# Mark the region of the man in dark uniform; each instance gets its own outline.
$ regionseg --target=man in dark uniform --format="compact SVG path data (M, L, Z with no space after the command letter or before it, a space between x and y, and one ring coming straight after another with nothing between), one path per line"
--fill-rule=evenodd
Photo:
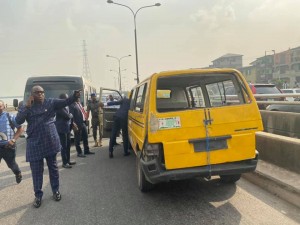
M88 103L87 108L87 120L89 117L91 111L92 118L91 122L92 122L93 133L94 143L95 141L94 147L99 147L101 146L101 142L100 137L101 137L101 133L99 125L99 117L98 119L99 111L99 102L96 97L96 94L94 93L91 94L91 99ZM97 132L99 129L99 142L97 139Z
M61 195L59 191L59 175L56 156L61 149L59 137L54 123L55 121L55 115L56 111L62 108L73 103L76 99L80 97L80 91L75 91L73 96L64 100L62 99L45 99L44 90L41 86L34 86L31 91L31 95L26 103L26 105L20 108L18 113L15 119L18 124L22 124L26 120L28 124L27 129L26 161L30 163L30 167L32 172L33 183L35 195L35 199L33 205L37 208L41 206L43 193L42 188L43 182L44 158L45 158L48 166L50 182L54 201L61 201Z
M108 102L107 103L108 106L115 105L120 105L120 107L117 111L114 116L114 122L110 139L109 146L109 157L113 159L113 147L115 144L116 137L121 128L122 130L123 144L124 152L124 156L126 156L130 155L130 153L128 149L129 148L128 131L128 112L130 107L130 103L129 99L128 99L124 97L124 98L118 101L114 101Z

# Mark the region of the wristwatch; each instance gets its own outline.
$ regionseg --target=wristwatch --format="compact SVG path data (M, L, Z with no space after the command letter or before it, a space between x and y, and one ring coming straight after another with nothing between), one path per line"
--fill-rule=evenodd
M15 143L16 143L16 140L15 139L11 139L12 142Z

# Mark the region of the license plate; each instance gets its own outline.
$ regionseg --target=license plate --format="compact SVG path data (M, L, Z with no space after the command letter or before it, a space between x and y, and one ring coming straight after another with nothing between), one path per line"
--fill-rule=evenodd
M189 140L189 143L193 144L195 153L196 152L200 152L211 151L223 149L228 149L227 139L231 138L230 134L229 136L217 137L211 137L206 140L206 138L203 139Z

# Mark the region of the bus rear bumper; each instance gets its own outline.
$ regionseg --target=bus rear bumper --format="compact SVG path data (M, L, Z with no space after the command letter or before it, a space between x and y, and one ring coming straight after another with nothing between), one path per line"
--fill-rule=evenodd
M156 159L146 162L141 159L141 166L144 173L148 181L154 184L163 182L167 182L173 180L180 180L192 178L197 177L208 177L218 175L233 175L245 173L249 172L253 172L256 168L258 161L258 153L255 158L247 160L242 161L218 164L207 166L196 167L170 170L166 170L161 167Z

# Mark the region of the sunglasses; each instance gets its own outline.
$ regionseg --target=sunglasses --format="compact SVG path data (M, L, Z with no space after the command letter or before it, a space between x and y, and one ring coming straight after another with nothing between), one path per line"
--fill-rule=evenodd
M42 91L34 91L33 93L36 95L42 94L42 95L46 92Z

